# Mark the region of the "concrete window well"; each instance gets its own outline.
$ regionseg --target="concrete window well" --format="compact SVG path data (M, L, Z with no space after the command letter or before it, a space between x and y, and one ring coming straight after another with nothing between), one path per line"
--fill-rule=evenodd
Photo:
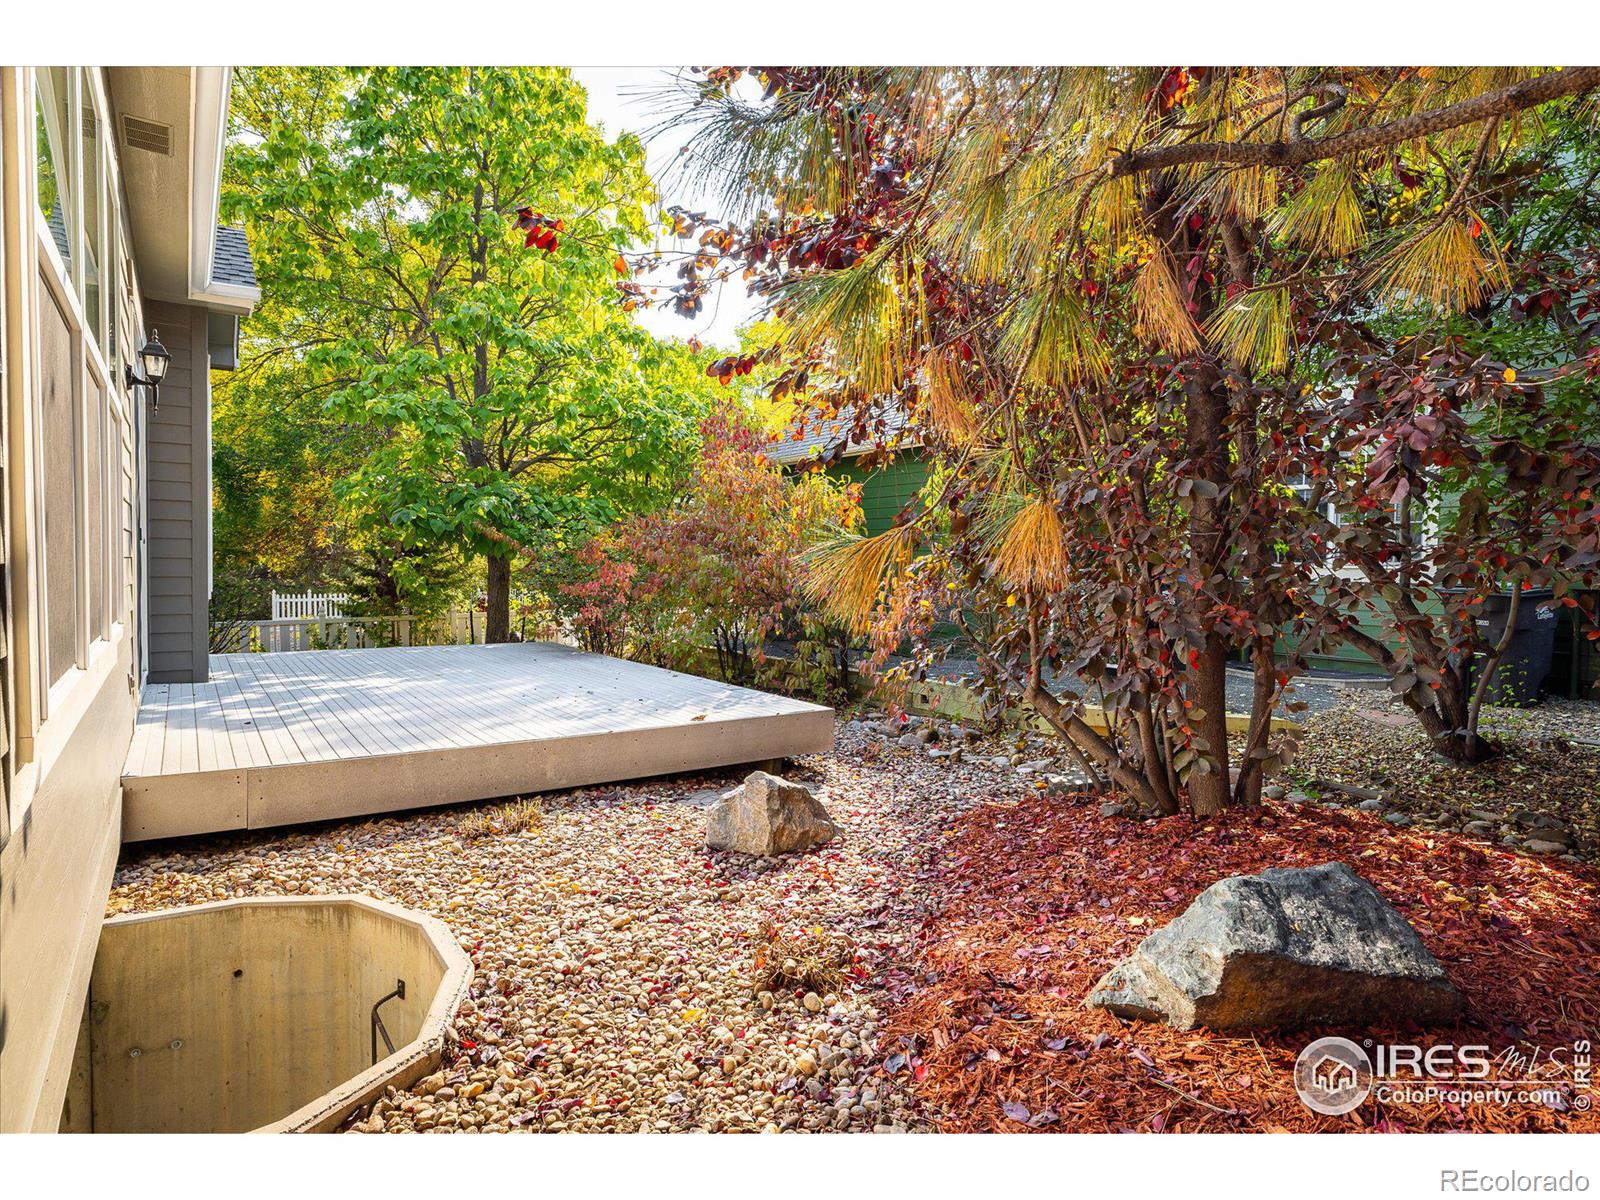
M308 1132L334 1130L357 1108L438 1068L446 1029L471 980L472 964L443 923L431 917L362 896L249 898L112 918L103 926L61 1128L65 1132Z

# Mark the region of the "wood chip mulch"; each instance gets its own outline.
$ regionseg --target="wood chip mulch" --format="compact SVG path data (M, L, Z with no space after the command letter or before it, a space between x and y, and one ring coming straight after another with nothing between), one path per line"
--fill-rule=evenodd
M1367 813L1275 805L1201 825L1184 816L1146 823L1104 816L1080 798L1040 796L981 806L956 821L922 868L935 913L923 923L914 963L890 985L896 1001L888 1029L901 1040L888 1069L911 1072L921 1100L940 1113L945 1130L1075 1132L1600 1131L1593 1085L1574 1081L1572 1044L1600 1032L1600 871L1497 849L1455 834L1396 829ZM1466 998L1466 1014L1454 1028L1320 1029L1250 1036L1128 1022L1081 1004L1101 974L1220 878L1280 866L1309 866L1342 860L1371 882L1410 921ZM1507 1077L1547 1079L1553 1092L1545 1101L1516 1104L1380 1103L1373 1097L1346 1117L1322 1117L1301 1104L1291 1081L1296 1054L1314 1038L1331 1032L1383 1042L1487 1044L1493 1054L1538 1055L1533 1064L1497 1058Z

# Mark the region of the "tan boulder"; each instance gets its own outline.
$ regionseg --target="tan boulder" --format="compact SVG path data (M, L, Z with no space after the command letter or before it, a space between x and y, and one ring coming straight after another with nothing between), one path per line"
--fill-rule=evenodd
M758 770L747 777L744 784L722 797L707 813L707 845L715 850L732 850L755 855L774 855L811 849L832 839L840 831L810 788Z

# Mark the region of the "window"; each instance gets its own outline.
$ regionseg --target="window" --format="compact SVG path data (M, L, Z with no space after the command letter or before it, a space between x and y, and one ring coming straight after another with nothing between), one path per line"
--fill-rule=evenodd
M76 217L71 189L72 169L68 136L72 129L70 92L71 76L66 68L41 68L36 71L36 164L39 208L46 221L52 239L70 276Z
M112 194L107 197L109 206L108 223L109 228L106 302L108 311L107 340L105 359L109 370L117 371L117 350L121 337L120 326L125 316L130 289L125 282L130 272L125 260L123 236L119 213L118 196Z
M36 298L38 424L28 431L38 456L32 473L38 569L38 657L29 664L46 694L69 678L72 669L100 661L94 643L110 637L112 626L128 617L133 585L129 560L135 552L131 444L122 402L116 345L129 343L137 301L113 169L115 162L104 105L96 99L97 77L91 68L41 68L32 72L38 142L36 159L38 268ZM50 723L50 699L47 694L34 720L36 730Z
M120 559L119 618L130 622L136 606L137 568L137 515L135 509L136 491L131 412L124 415L118 422L117 466L120 482L118 493L120 512L121 550Z
M1313 482L1310 477L1302 474L1295 477L1288 482L1289 489L1302 505L1309 504L1313 491ZM1332 524L1338 525L1336 501L1326 494L1319 506L1319 511Z
M88 71L81 75L81 144L83 223L83 287L81 292L86 333L103 351L107 341L104 329L104 312L112 290L111 285L102 286L101 273L111 261L105 252L106 231L104 218L105 210L104 128Z
M79 618L77 548L79 522L77 474L78 423L76 413L71 327L49 284L41 279L39 313L40 383L42 394L42 464L46 619L47 625L45 682L51 686L76 664L77 632Z

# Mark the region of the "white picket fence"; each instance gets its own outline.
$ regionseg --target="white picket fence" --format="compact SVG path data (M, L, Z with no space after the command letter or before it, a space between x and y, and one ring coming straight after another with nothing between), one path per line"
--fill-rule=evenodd
M272 622L313 618L341 618L344 614L344 607L350 600L350 595L340 592L308 592L301 594L280 594L275 589L271 593Z

